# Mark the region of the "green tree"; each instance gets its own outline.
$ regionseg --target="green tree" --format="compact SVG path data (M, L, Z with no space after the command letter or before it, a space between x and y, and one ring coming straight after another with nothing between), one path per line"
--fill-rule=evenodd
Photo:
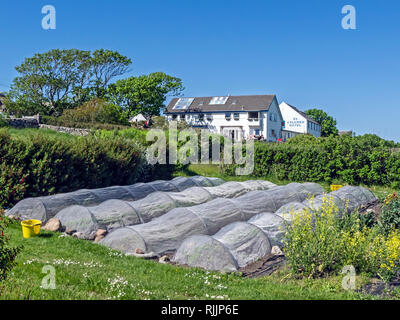
M169 95L176 96L180 96L184 88L181 79L173 77L161 72L156 72L148 75L144 75L137 77L131 77L127 79L119 80L114 84L111 84L108 89L108 96L115 104L120 105L126 110L129 116L134 116L140 113L144 115L147 118L160 115L161 111L165 107L164 103Z
M107 86L112 78L123 74L128 70L131 60L114 51L100 49L93 52L74 49L63 50L55 49L44 53L39 53L25 60L16 70L19 74L13 81L10 93L11 101L7 107L13 113L30 115L38 112L45 115L60 115L63 110L73 108L95 96L103 96Z
M92 87L93 93L95 97L103 98L105 96L107 87L112 79L116 77L124 74L128 71L132 61L128 58L122 55L115 51L101 49L93 52L91 61L93 76Z
M322 110L318 109L310 109L304 112L306 113L306 114L321 125L321 134L324 138L325 137L333 135L338 135L338 130L336 126L337 125L337 121L332 117Z

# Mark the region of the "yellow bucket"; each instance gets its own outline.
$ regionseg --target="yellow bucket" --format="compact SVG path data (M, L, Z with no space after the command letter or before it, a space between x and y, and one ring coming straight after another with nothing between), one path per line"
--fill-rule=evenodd
M331 191L336 191L343 187L342 185L331 185L330 187Z
M25 220L21 222L22 228L23 237L27 239L35 236L39 234L42 223L42 221L33 219L29 220Z

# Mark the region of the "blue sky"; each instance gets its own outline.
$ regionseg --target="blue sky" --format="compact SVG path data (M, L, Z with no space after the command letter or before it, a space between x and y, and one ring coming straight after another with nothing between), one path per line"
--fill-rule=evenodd
M44 1L28 0L2 0L1 8L0 90L5 91L16 74L14 67L22 62L25 57L54 48L76 48L89 50L104 48L116 50L129 57L134 61L130 75L137 75L158 71L162 71L182 79L186 88L184 96L260 94L276 94L279 102L285 101L304 110L313 107L322 108L337 119L339 130L353 130L358 134L375 133L385 138L400 141L399 109L400 65L400 2L396 0L373 1L363 0L305 0L215 1L121 0L48 0ZM57 11L57 30L46 31L41 28L41 8L48 4L54 5ZM344 30L341 26L341 8L349 3L357 9L357 30Z

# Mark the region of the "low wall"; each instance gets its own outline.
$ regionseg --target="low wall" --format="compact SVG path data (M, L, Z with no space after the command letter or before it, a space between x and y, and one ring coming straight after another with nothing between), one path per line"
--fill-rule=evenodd
M37 118L7 118L5 119L8 123L8 125L14 128L20 129L25 128L39 128L39 122Z
M89 135L90 131L91 130L85 129L75 128L56 126L48 125L44 124L40 124L39 127L42 129L48 129L53 130L59 132L65 133L73 135L81 136L85 136Z

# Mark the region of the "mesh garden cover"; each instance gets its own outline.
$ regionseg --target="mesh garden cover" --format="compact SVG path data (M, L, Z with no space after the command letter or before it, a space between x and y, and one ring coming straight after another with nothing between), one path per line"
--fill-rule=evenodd
M233 222L246 221L259 213L268 212L274 212L285 204L295 201L301 202L311 195L318 195L323 193L323 189L320 185L313 183L300 184L292 183L285 186L275 187L269 190L259 191L252 191L233 199L218 198L203 204L184 208L175 208L163 215L147 223L117 229L106 236L100 243L110 247L130 254L137 248L147 252L162 253L176 250L184 239L192 235L213 235L225 226Z
M203 235L196 235L186 238L177 250L174 256L173 261L179 264L197 267L201 267L208 270L229 271L234 271L251 263L256 261L271 252L271 246L277 245L281 247L286 225L284 219L277 214L286 213L293 209L300 212L306 208L316 210L321 207L323 198L327 195L321 195L303 202L294 202L280 208L276 214L268 212L257 215L252 218L246 223L233 223L226 226L213 236ZM327 194L343 209L347 207L348 211L352 211L377 199L368 189L360 187L343 187L337 191Z
M349 186L345 186L336 191L329 193L328 197L333 200L336 205L341 211L346 210L347 212L351 212L359 208L363 205L374 202L378 199L372 192L367 189L363 187ZM290 213L295 214L300 212L308 208L314 210L318 210L322 206L325 195L321 195L311 199L307 199L301 203L297 202L290 203L280 208L276 213L278 215L289 221L290 221L291 217Z
M219 186L211 187L192 187L181 192L155 192L140 200L135 201L109 200L97 206L90 207L78 206L74 206L68 207L60 211L55 217L59 219L64 227L88 235L100 228L109 231L121 227L134 225L148 222L162 215L175 208L192 206L202 204L218 197L229 198L237 197L250 191L259 190L266 190L276 186L272 183L267 181L249 181L245 182L228 182Z
M251 263L271 252L271 245L269 239L261 229L252 224L244 222L236 222L226 226L213 236L203 235L197 235L187 238L181 245L174 255L173 261L180 264L204 268L208 270L229 271L234 271Z
M64 208L75 205L87 206L91 206L99 204L107 200L116 199L131 201L139 200L156 191L173 191L178 192L194 186L209 187L216 186L225 182L218 178L209 178L198 176L189 178L178 177L170 181L155 181L148 183L139 183L128 186L116 186L98 189L93 189L89 190L85 189L63 194L59 194L51 196L31 198L24 199L15 205L7 214L8 216L12 215L24 219L37 219L45 222L54 216Z

